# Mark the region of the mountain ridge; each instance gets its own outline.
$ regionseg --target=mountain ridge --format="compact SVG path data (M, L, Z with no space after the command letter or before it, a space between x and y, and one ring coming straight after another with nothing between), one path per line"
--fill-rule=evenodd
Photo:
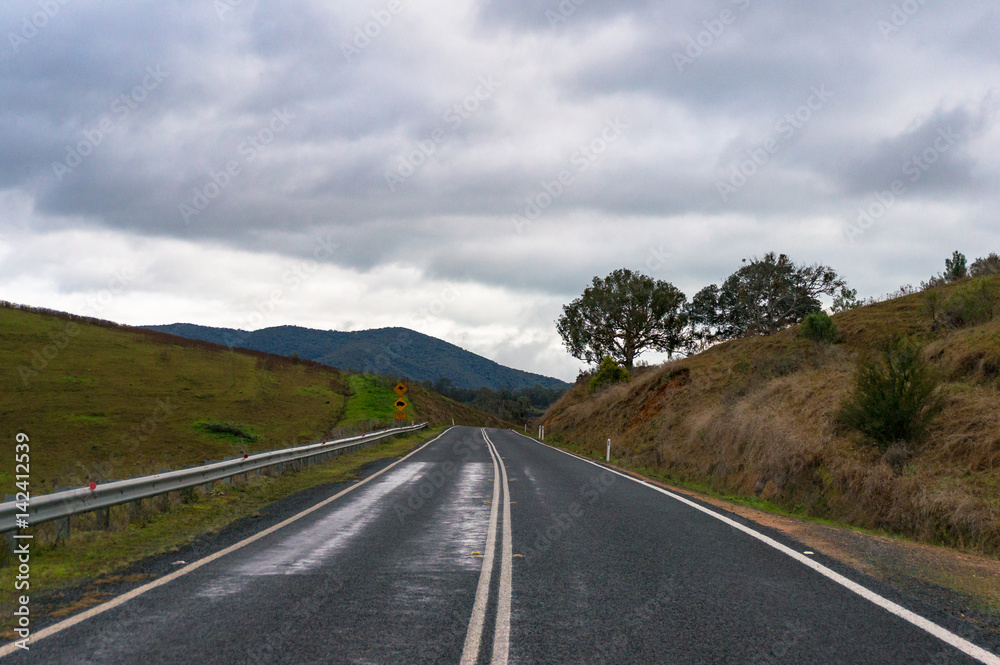
M539 385L549 388L567 388L570 384L555 378L506 366L445 341L404 327L392 327L355 331L322 330L291 325L275 326L254 331L213 327L187 323L142 326L147 329L238 348L244 348L289 356L293 355L342 369L414 379L420 381L435 381L442 378L450 379L455 387L469 389L489 388L493 390L508 388L514 391Z

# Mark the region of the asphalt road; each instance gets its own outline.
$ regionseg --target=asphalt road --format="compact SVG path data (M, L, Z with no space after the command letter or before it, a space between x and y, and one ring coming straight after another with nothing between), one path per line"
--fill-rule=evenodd
M1000 662L961 639L983 642L975 629L949 617L897 615L867 589L904 605L907 601L828 560L821 571L799 544L731 517L727 523L691 503L508 431L453 428L426 446L296 520L209 562L178 569L176 578L58 631L6 657L6 662L85 665L324 663L380 664L471 663L616 663L741 664L813 663L946 664Z

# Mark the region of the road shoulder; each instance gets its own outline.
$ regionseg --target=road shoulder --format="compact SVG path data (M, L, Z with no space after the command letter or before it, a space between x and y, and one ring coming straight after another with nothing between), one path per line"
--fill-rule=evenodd
M880 535L769 512L666 483L614 465L607 465L623 473L722 510L743 519L784 535L804 545L817 554L825 556L887 585L901 593L933 607L943 614L957 616L1000 639L1000 563L997 559Z

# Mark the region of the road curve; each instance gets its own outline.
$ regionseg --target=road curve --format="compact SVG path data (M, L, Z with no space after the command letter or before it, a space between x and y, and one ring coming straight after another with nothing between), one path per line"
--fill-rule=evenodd
M84 619L53 626L27 651L6 649L5 662L58 664L225 663L477 664L640 663L716 664L839 663L921 664L1000 663L989 637L953 619L894 613L892 592L834 563L816 564L794 541L655 488L512 432L455 427L400 461L353 486L333 488L323 504L206 561L194 562L127 599L90 611Z

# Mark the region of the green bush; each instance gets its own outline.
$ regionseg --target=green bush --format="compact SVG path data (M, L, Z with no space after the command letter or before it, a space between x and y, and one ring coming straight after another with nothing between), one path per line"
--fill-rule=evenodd
M957 327L986 323L993 320L998 311L998 292L989 278L980 277L956 289L944 303L942 309L946 322Z
M212 422L201 424L201 427L204 431L216 434L223 434L232 436L249 441L256 441L259 437L240 426L230 423Z
M832 318L822 311L818 311L806 315L801 325L800 332L803 337L818 342L834 343L838 337L838 329Z
M923 308L925 312L930 318L932 323L936 324L942 309L943 297L941 291L935 288L931 288L923 291Z
M880 357L862 359L856 371L854 391L845 401L836 417L841 423L863 434L884 451L897 443L909 447L923 437L930 422L943 406L935 392L939 381L921 356L921 347L909 339L904 338L885 344Z
M627 369L625 368L610 356L604 356L601 361L600 365L596 372L589 382L590 391L594 391L603 386L629 381L631 377Z

